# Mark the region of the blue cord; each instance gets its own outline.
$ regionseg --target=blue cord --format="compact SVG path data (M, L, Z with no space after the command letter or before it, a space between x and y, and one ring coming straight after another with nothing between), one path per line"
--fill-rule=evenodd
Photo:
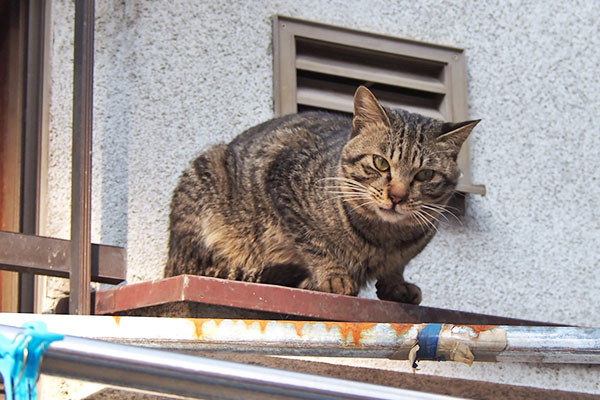
M14 378L20 370L19 358L16 354L23 354L19 349L21 342L10 341L0 334L0 373L2 376L4 386L5 398L8 400L13 400L14 398L12 392L14 385Z
M12 342L0 334L0 371L4 384L5 396L6 400L16 400L37 399L37 392L36 383L39 376L39 371L42 358L45 351L50 344L55 341L62 340L65 336L48 332L46 326L43 322L33 321L23 325L24 332L13 339Z

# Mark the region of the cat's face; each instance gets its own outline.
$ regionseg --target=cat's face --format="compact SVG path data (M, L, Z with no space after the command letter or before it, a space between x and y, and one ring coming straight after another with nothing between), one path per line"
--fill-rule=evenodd
M453 192L460 174L456 161L460 147L477 121L460 124L445 124L441 121L402 111L383 109L372 94L366 88L359 88L355 97L355 114L353 131L342 155L339 186L349 210L391 223L431 227L445 209L445 205Z

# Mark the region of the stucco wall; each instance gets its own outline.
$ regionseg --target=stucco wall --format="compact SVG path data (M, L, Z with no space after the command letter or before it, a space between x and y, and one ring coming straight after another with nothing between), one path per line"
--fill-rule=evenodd
M599 219L600 82L597 72L600 61L600 4L597 0L563 1L388 1L279 1L275 2L195 1L97 1L96 42L94 88L93 241L127 247L129 282L160 277L165 262L170 195L182 170L206 145L230 139L245 129L272 116L272 80L271 15L278 14L367 31L464 48L467 58L470 117L484 119L471 136L473 182L487 185L487 196L468 196L466 214L461 225L443 225L438 236L407 270L407 276L423 289L424 305L589 326L600 326L596 303L600 292ZM73 4L66 0L54 0L51 95L48 235L69 236L70 161ZM431 364L430 373L465 374L526 384L530 378L544 386L583 385L584 390L600 392L599 379L584 383L586 374L600 375L600 369L516 367L510 373L494 367L449 368Z

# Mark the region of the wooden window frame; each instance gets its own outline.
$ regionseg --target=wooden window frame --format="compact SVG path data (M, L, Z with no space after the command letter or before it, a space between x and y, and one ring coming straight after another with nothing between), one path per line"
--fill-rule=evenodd
M439 104L433 109L420 108L405 101L399 101L406 109L431 115L447 121L456 122L468 120L467 88L466 81L466 61L464 50L456 48L391 37L294 19L282 16L273 16L274 91L274 102L275 114L279 116L297 112L301 105L351 113L351 100L338 93L312 93L304 88L298 86L299 71L307 70L325 75L345 78L346 73L351 71L348 77L360 84L368 86L380 83L403 90L432 94L440 98ZM358 71L352 71L352 64L329 60L325 62L298 55L297 51L300 41L308 41L359 53L369 52L384 57L393 57L400 63L405 60L418 66L408 67L409 72L387 68L382 69L368 68ZM458 159L458 163L462 173L457 188L459 192L485 195L485 186L472 184L468 139L463 146ZM440 74L435 78L419 76L418 63L436 65L440 66Z
M46 106L43 90L44 58L44 44L46 13L45 3L37 1L6 0L2 5L2 15L5 32L2 51L6 52L2 72L2 115L0 127L0 178L2 185L0 192L0 230L30 234L38 233L40 214L39 200L41 196L40 176L44 173L41 154L43 142L42 125L45 116ZM16 273L0 272L2 276L1 310L30 312L34 311L35 284L33 275L26 272Z

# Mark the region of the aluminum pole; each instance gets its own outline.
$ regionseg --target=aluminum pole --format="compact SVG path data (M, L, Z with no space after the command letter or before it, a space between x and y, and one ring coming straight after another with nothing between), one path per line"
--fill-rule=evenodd
M45 352L40 373L159 393L207 399L283 399L287 398L310 399L447 399L451 397L325 377L188 355L69 336L65 336L64 340L52 343ZM0 333L11 340L24 330L0 324Z
M14 314L5 313L0 315L0 324L20 326L29 321L36 320L45 322L51 332L138 345L186 351L214 351L260 353L274 355L320 356L387 358L412 361L419 360L459 361L470 364L474 361L587 364L600 364L600 328L528 326L378 323L359 323L312 321L285 321L138 317L86 316Z

